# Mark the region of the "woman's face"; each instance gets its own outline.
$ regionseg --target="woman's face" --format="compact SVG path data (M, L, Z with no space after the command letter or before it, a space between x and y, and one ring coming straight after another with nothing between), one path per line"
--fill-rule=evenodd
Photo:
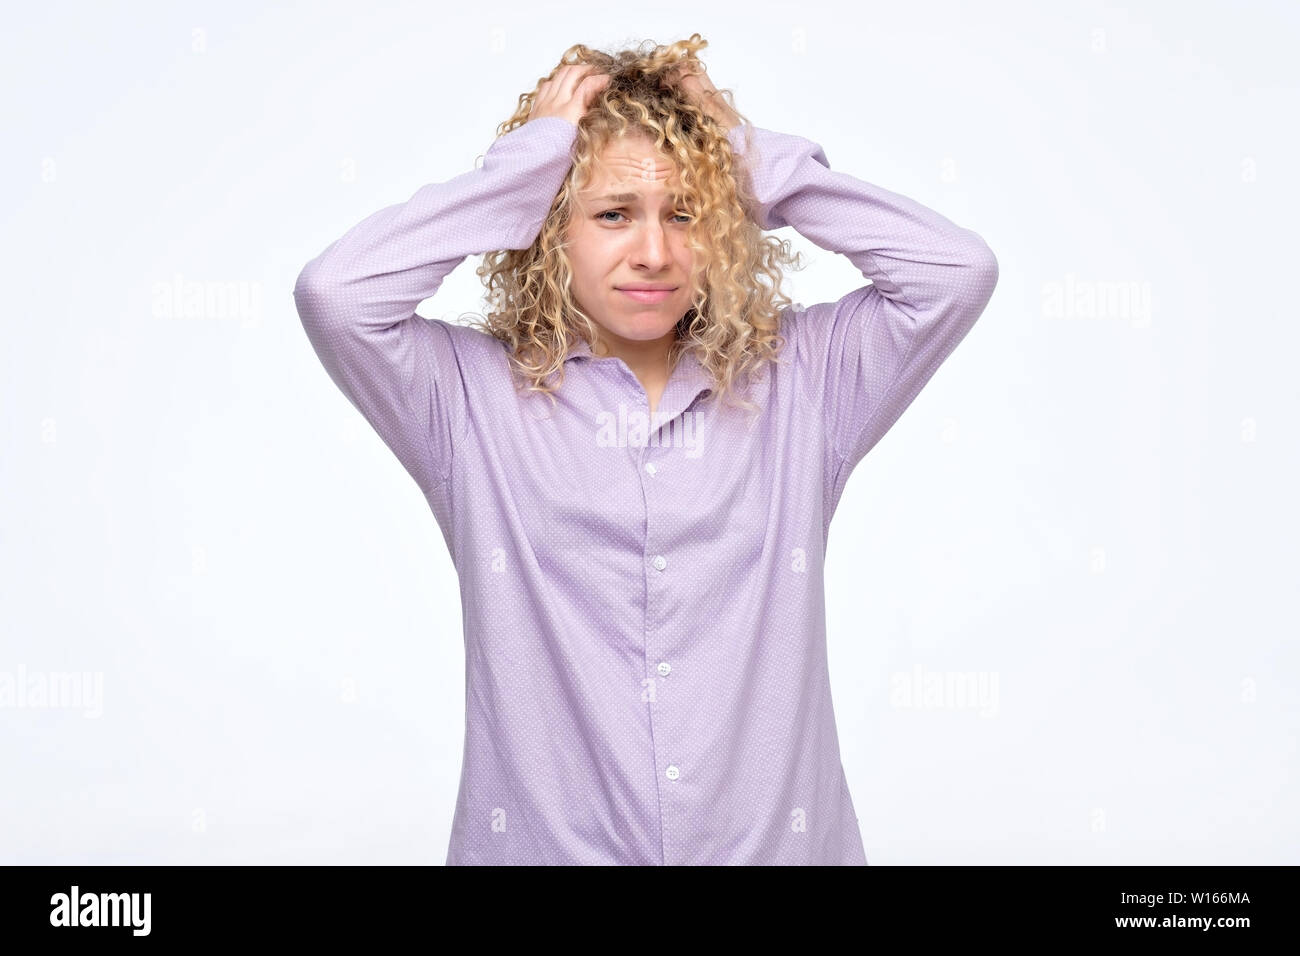
M608 345L616 346L623 340L643 342L675 335L675 325L691 307L690 273L693 256L686 243L689 219L676 194L679 185L672 162L657 152L650 140L640 135L613 141L602 153L604 168L588 187L576 196L568 234L574 293L580 306L600 326Z

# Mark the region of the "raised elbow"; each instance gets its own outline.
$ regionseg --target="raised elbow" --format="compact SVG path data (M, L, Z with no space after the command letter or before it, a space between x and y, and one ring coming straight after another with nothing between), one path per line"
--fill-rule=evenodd
M300 318L304 324L319 324L332 312L328 305L337 298L323 271L319 267L318 260L313 260L306 265L298 275L293 291L293 296Z
M961 285L962 296L977 313L982 311L992 296L999 278L999 263L992 249L980 236L973 234L966 256Z

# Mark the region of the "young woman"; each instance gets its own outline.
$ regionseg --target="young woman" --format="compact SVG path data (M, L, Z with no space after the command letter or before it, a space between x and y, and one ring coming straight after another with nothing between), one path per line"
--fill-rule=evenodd
M842 769L827 668L823 569L830 521L851 471L900 416L984 310L998 279L997 261L981 237L914 201L833 169L815 141L751 125L710 82L696 54L706 44L699 36L664 47L607 54L576 45L503 126L480 166L362 220L305 267L293 292L307 335L330 376L388 444L424 492L458 571L464 620L466 717L462 772L447 864L866 864L858 822ZM762 232L786 226L851 260L869 282L838 299L802 309L780 293L781 266L797 263L787 245ZM421 318L414 310L465 257L479 253L492 311L474 327Z

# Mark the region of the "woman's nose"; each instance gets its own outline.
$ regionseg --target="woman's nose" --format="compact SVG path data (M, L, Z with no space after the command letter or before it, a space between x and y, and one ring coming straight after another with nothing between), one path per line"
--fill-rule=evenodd
M647 267L660 267L667 261L667 244L664 230L659 225L650 225L645 227L640 236L634 252L637 262Z

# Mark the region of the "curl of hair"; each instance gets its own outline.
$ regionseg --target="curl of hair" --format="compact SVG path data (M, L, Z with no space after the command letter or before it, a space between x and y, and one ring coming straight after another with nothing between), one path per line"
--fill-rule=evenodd
M781 311L792 302L781 290L782 266L801 267L788 242L766 235L747 210L756 208L748 175L732 150L726 128L696 106L675 83L678 70L704 71L696 54L708 44L699 35L661 47L647 41L638 48L605 54L578 43L567 50L558 65L529 93L521 94L515 114L497 128L499 137L527 122L536 92L564 66L582 62L611 77L579 121L569 176L557 194L540 233L528 249L488 251L476 272L486 287L487 317L470 323L506 344L519 387L549 396L563 384L565 357L579 336L595 351L597 327L571 294L572 268L565 241L576 194L594 180L604 148L619 137L644 134L675 165L691 218L686 239L692 254L692 306L676 325L677 336L669 353L669 374L690 348L713 382L713 394L728 401L748 387L768 362L775 362L785 342L779 332ZM718 90L735 110L731 90ZM757 406L746 400L739 403L752 411Z

